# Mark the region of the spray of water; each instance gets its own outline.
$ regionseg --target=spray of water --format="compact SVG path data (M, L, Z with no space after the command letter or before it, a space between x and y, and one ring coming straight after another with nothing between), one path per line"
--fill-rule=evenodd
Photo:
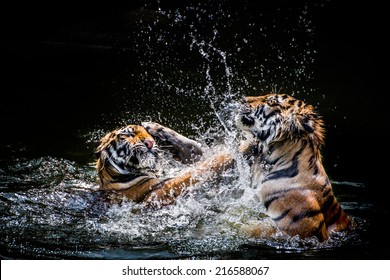
M32 255L100 256L96 251L117 246L135 248L159 246L168 247L171 254L180 256L235 251L245 244L295 250L337 246L339 241L335 240L319 244L313 240L302 240L285 236L279 232L267 238L253 239L242 233L243 225L257 224L272 225L264 214L264 207L257 201L256 190L250 188L250 169L248 164L237 150L238 135L233 122L242 94L257 94L271 86L287 89L293 94L305 93L309 95L313 90L307 82L311 79L310 65L314 62L315 50L312 45L313 28L305 7L296 19L285 16L292 29L278 31L276 23L260 25L255 23L254 16L263 18L263 14L248 13L248 17L244 19L233 9L224 9L223 2L215 4L217 9L207 9L200 4L173 10L163 10L158 0L158 10L144 9L145 17L137 20L132 38L136 39L132 47L138 56L139 67L127 78L136 81L130 86L137 93L124 91L115 102L119 108L112 114L119 112L117 116L104 116L102 122L111 126L99 127L86 133L87 142L96 142L105 133L116 126L145 121L158 121L202 143L206 157L214 153L221 145L233 155L236 161L235 168L226 170L221 180L193 186L172 205L158 211L144 211L131 201L125 201L119 205L108 205L97 190L97 180L93 164L81 167L72 162L50 158L41 158L36 161L23 161L10 164L7 170L0 170L2 190L9 190L1 193L2 210L7 209L9 215L2 220L5 238L1 244L11 250L29 251ZM172 176L187 167L163 155L162 170ZM286 35L282 41L272 36L273 32ZM45 241L51 249L58 246L64 249L59 253L45 247ZM222 32L231 32L230 41L226 42ZM37 236L34 241L25 241L25 236ZM234 24L245 28L234 29Z
M196 140L202 143L207 157L222 145L233 155L237 163L235 168L225 172L223 180L193 186L171 206L156 212L142 211L135 214L133 209L138 207L130 202L109 209L105 222L90 221L90 227L104 236L108 235L131 242L145 242L156 241L167 242L178 251L183 252L210 250L215 246L220 249L223 243L231 249L237 248L249 240L241 231L243 225L262 223L267 224L268 220L264 215L264 207L257 201L256 190L250 188L250 169L247 163L237 151L237 144L239 140L233 121L241 95L269 87L274 91L278 91L283 87L292 89L292 94L302 91L309 93L311 89L305 89L306 82L311 78L309 67L314 60L315 51L312 46L313 29L305 8L297 19L287 19L297 25L291 30L280 30L287 33L287 42L282 42L271 37L272 32L277 26L258 26L249 19L247 23L248 34L233 33L234 43L224 46L220 29L229 29L229 22L220 27L218 20L221 16L235 22L234 13L224 12L221 7L212 11L203 8L201 4L197 6L189 6L184 9L168 10L161 9L159 2L154 21L150 23L139 22L139 30L135 35L138 39L136 46L142 71L139 71L139 87L144 89L152 99L157 97L162 105L157 115L151 113L147 117L141 113L135 117L153 121L160 120L170 124L174 128L188 127L196 133ZM255 241L281 246L293 247L298 242L278 233L270 239ZM166 158L163 162L163 169L172 177L185 166ZM177 102L189 97L194 105L198 99L202 107L194 111L195 118L184 121L190 108L181 106L186 102ZM271 51L261 57L255 52L262 53L260 44L266 44ZM188 50L184 55L177 52L178 49ZM302 42L302 30L306 37L306 41ZM247 69L243 70L242 64L246 64ZM188 69L189 63L195 71Z

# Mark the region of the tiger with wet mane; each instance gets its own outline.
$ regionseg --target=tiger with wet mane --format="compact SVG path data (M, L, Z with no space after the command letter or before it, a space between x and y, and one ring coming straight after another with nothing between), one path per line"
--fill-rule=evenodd
M311 105L286 94L279 94L272 93L259 96L246 96L240 111L236 117L236 125L253 141L252 176L251 185L258 190L258 196L266 209L266 213L276 224L279 229L292 236L298 235L302 238L315 236L321 241L325 240L335 232L345 231L351 228L351 221L342 208L335 196L329 179L322 163L321 148L324 143L324 125L323 121Z

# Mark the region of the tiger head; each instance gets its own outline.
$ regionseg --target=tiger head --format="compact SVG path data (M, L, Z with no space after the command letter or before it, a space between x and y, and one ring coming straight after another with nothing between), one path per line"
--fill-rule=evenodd
M252 135L250 142L254 147L251 168L252 177L251 181L252 187L258 190L257 194L264 206L267 214L276 224L278 228L292 236L297 235L304 237L316 236L321 241L326 239L335 231L343 231L350 228L351 222L335 197L332 188L321 159L320 147L324 144L324 129L323 122L312 106L285 94L276 94L272 93L261 96L245 98L245 103L236 118L237 127Z
M153 137L141 125L129 125L125 127L120 128L108 133L102 137L97 147L94 152L97 158L96 167L103 187L109 183L125 181L129 181L141 175L155 174L155 169L157 165L159 157L158 151L158 147Z
M315 146L318 147L322 145L324 141L324 135L323 122L311 106L286 94L277 94L272 93L260 96L253 96L245 97L245 105L236 117L236 125L245 132L249 132L258 140L264 143L269 144L274 141L293 140L307 138L314 142Z

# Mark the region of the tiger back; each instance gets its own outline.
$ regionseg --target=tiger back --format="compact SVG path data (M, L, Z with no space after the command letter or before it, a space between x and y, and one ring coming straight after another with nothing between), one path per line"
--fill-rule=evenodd
M252 167L252 187L258 189L258 196L264 205L266 212L272 219L280 230L292 236L297 235L303 238L315 236L321 241L325 240L335 231L343 231L351 228L351 221L340 205L333 192L330 181L323 166L320 149L324 142L324 126L323 121L311 106L286 94L270 94L246 97L242 108L236 118L236 125L252 139L254 147Z

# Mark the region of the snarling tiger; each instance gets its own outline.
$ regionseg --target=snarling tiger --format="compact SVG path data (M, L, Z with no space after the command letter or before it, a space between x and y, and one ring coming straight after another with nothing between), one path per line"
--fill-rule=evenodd
M341 207L333 192L331 184L323 166L320 149L324 142L324 122L311 106L286 94L268 94L263 96L247 97L236 117L236 126L247 135L246 140L241 143L239 150L246 158L250 159L252 177L251 181L252 187L258 189L258 195L268 214L280 230L292 236L298 235L302 238L315 236L321 241L326 240L333 232L346 231L351 228L352 222ZM209 158L198 161L202 155L202 149L199 144L168 128L156 123L146 122L141 125L130 125L115 130L102 137L95 153L98 159L96 166L100 182L101 189L113 191L133 201L157 208L170 204L191 185L208 181L223 174L224 170L233 167L236 162L232 153L224 149L220 149ZM158 164L160 151L157 142L163 146L169 146L175 159L191 165L176 176L167 178L158 176ZM263 229L251 228L253 236Z
M247 133L249 138L253 138L254 144L252 163L252 187L258 189L258 195L264 206L268 215L273 219L279 229L292 236L298 235L302 238L315 236L321 241L327 239L333 232L348 230L351 226L351 221L340 205L333 192L331 183L322 164L321 147L324 143L324 123L312 106L285 94L271 94L260 96L254 96L246 97L243 105L236 117L236 124L243 131Z
M198 161L203 153L199 143L180 134L167 127L151 122L145 122L140 125L130 125L113 130L101 138L95 152L97 158L96 167L100 183L100 189L113 192L132 201L156 208L172 204L179 195L192 185L212 178L217 174L222 174L223 170L230 167L234 162L232 155L221 150L203 161ZM190 164L188 168L173 177L159 176L158 164L160 157L159 145L168 147L174 158L179 161Z

